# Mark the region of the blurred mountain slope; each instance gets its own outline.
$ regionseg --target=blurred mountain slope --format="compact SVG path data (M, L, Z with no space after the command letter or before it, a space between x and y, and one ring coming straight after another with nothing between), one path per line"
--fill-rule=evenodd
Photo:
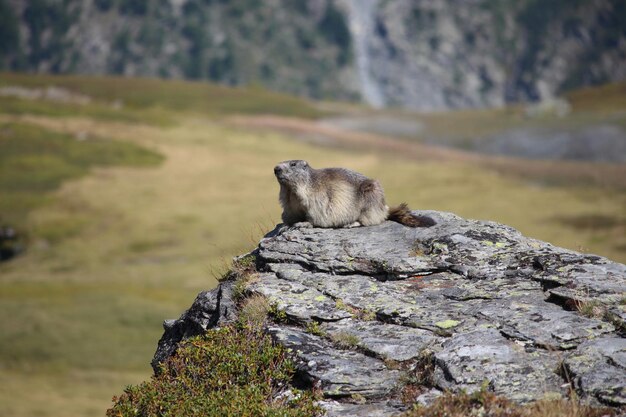
M626 4L621 0L553 0L548 2L537 0L392 0L266 0L261 2L245 0L0 0L0 69L52 73L115 74L171 78L206 79L230 85L260 84L275 90L317 98L362 99L374 106L398 106L421 109L497 106L511 102L547 99L568 89L626 79Z

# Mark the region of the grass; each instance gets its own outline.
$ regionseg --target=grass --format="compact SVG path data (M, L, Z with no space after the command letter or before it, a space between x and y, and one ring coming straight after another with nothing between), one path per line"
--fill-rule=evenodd
M0 219L21 229L26 228L25 219L29 211L45 202L49 196L45 193L58 189L64 181L75 179L88 174L91 168L119 165L146 167L157 166L163 159L161 155L132 143L94 137L81 140L67 133L59 133L26 123L0 123L0 196ZM67 233L74 234L80 225L80 221L73 221L48 226L41 231L42 236L54 240Z
M257 294L245 298L241 304L238 319L242 324L257 328L262 328L266 321L271 307L268 301L264 296Z
M96 416L111 406L111 396L122 391L122 387L148 378L151 372L149 362L162 331L161 320L177 317L191 304L198 291L213 288L218 281L212 275L235 255L247 252L281 219L272 167L278 161L296 158L308 159L314 167L345 166L381 180L390 205L405 201L412 207L451 211L466 217L501 221L520 229L523 233L562 246L598 253L622 262L626 261L626 235L623 230L626 201L624 192L584 186L549 187L502 175L473 163L443 160L414 162L388 153L323 148L295 141L291 135L227 125L212 112L204 116L190 104L189 112L170 112L175 123L164 125L77 115L45 116L40 113L0 114L0 124L11 125L14 132L23 129L35 138L61 144L59 149L44 155L55 160L41 175L48 175L53 163L73 174L37 184L54 184L37 191L0 191L0 205L5 204L3 215L24 223L34 235L26 254L0 266L0 314L11 319L0 322L0 367L4 372L0 380L0 415L23 416ZM150 162L135 165L133 157L117 163L80 165L71 158L90 160L86 148L92 142L148 150ZM64 88L94 83L90 91L79 90L106 103L108 79L64 77ZM590 212L616 221L603 222L601 229L562 223L561 219L584 219ZM1 76L2 83L39 87L49 77ZM154 79L146 83L157 91L160 84ZM177 90L165 82L168 94L175 95ZM150 111L137 100L137 112ZM52 111L56 103L43 103ZM25 176L30 170L10 174ZM86 134L89 140L76 140ZM28 177L20 183L30 184Z
M0 86L18 86L41 89L51 86L61 87L75 93L80 93L97 100L88 106L64 105L57 111L39 102L14 101L0 107L5 112L13 114L26 112L51 116L66 116L70 114L117 120L136 121L158 122L160 116L167 122L171 122L169 113L192 112L198 114L216 116L235 113L240 114L274 114L306 118L317 118L326 114L304 99L268 91L260 87L235 88L200 82L119 77L28 75L12 73L0 73ZM121 103L124 107L116 110L112 103Z
M597 87L590 87L574 91L566 95L567 100L570 102L574 110L578 112L591 112L609 114L613 114L626 108L626 83L622 82L620 83L612 83Z
M326 335L324 331L321 327L319 323L319 322L313 320L309 322L306 325L305 329L307 333L322 337Z
M360 341L358 337L351 333L344 331L338 331L340 332L332 333L330 337L333 343L338 347L342 349L356 349L359 345Z
M417 119L425 124L429 131L438 136L461 141L469 137L474 138L486 137L510 129L520 127L556 127L567 130L596 123L601 123L609 121L624 124L623 120L626 113L626 83L622 82L596 87L592 87L574 91L564 96L571 106L571 112L562 118L547 114L542 116L530 117L526 115L525 106L519 105L496 109L481 109L461 110L450 112L441 112L419 115Z
M43 101L36 101L28 100L12 97L6 97L0 96L0 114L4 114L17 116L30 115L35 115L58 118L73 117L87 117L105 121L129 123L142 123L160 126L167 126L175 123L175 119L169 112L164 109L155 107L146 109L138 108L118 108L114 105L102 102L98 102L87 105L68 103L54 103Z

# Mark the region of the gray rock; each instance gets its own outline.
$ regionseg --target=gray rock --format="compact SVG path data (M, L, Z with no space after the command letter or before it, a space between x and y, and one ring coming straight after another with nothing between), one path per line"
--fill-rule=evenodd
M325 411L325 417L389 417L400 414L400 410L389 405L385 402L377 402L365 404L360 404L340 403L336 401L322 401L320 404Z
M264 238L255 252L260 273L247 285L247 292L265 295L276 309L285 313L291 325L275 324L268 329L277 342L289 348L297 361L299 382L320 387L327 398L342 397L341 403L322 401L330 415L392 415L402 409L395 402L402 384L418 366L430 363L434 369L420 402L431 402L441 390L472 391L485 387L522 404L548 396L565 396L571 383L586 402L616 406L625 403L626 355L623 328L626 309L621 303L626 294L626 266L595 255L585 255L522 236L517 230L496 223L466 220L449 213L421 211L438 222L434 227L411 229L390 221L378 226L347 229L327 229L279 226ZM169 323L154 360L159 361L174 351L178 340L230 319L232 307L223 312L228 288L224 283L219 290L203 294L180 319ZM585 303L598 304L605 313L591 319L576 310ZM305 333L303 326L318 323L321 336ZM387 369L393 362L398 369Z
M379 226L365 227L350 229L336 229L329 235L327 229L313 228L289 228L274 238L262 240L259 249L260 256L265 262L291 263L298 264L312 271L328 272L337 274L360 273L379 276L383 279L395 279L412 274L432 271L432 266L427 259L405 256L414 249L414 229L410 229L393 222L387 222ZM386 234L400 237L394 245L381 245L378 241L381 230Z
M349 319L333 323L326 323L321 328L331 339L347 335L354 337L359 348L384 359L399 361L405 361L417 358L424 351L438 344L441 338L437 337L430 331L372 321L361 321Z
M197 296L191 307L176 320L165 320L163 326L165 331L158 343L157 349L151 362L154 372L159 373L159 365L175 352L180 341L203 333L214 327L223 325L235 319L236 309L231 297L232 291L232 282L226 282L221 284L214 290L202 292Z
M569 349L577 346L580 342L597 337L603 334L612 332L616 329L611 324L595 319L587 318L573 312L564 310L558 306L538 300L523 298L513 298L513 299L494 302L482 308L479 312L491 321L497 321L504 334L513 338L530 341L536 345L552 349Z
M280 310L285 312L290 319L297 322L304 323L311 320L334 321L352 316L347 312L336 308L335 301L321 292L297 282L282 280L278 278L275 274L261 274L259 278L249 285L248 290L254 293L260 294L266 297L270 303L274 305Z
M398 385L400 375L398 371L390 370L386 368L383 362L354 351L337 349L329 342L320 337L308 334L298 329L286 327L270 327L269 332L280 343L288 348L297 357L300 377L319 385L326 397L347 397L353 395L358 395L368 398L381 398L388 394Z
M626 339L622 338L612 337L610 338L598 339L581 344L564 362L566 369L576 388L581 395L594 398L603 403L622 406L626 404Z
M522 344L517 344L507 339L495 329L480 329L470 332L456 335L443 344L443 350L435 354L435 383L439 388L456 390L463 389L472 392L480 389L484 386L517 402L526 402L542 398L547 395L562 394L567 392L562 388L563 380L556 373L559 364L558 357L547 351L528 349Z

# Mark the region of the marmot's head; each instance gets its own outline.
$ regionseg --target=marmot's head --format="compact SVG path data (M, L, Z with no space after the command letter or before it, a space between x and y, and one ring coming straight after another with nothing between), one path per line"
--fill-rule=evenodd
M305 160L290 160L279 163L274 169L275 176L280 184L288 185L292 185L309 182L310 174L310 166Z

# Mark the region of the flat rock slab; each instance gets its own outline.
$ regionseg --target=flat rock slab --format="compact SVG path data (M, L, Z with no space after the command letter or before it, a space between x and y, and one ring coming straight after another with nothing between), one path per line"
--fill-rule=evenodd
M289 318L296 322L305 323L312 320L333 321L351 317L351 314L344 310L338 309L334 300L316 289L304 285L298 282L282 280L273 274L261 274L258 278L248 286L248 291L265 296L269 302L285 313Z
M614 331L615 327L609 323L596 319L584 317L572 311L567 311L556 305L544 302L540 299L525 298L513 298L490 303L481 308L480 312L485 318L498 323L503 333L513 338L529 341L538 346L542 346L551 349L568 349L576 347L580 343Z
M497 329L483 329L456 335L444 342L442 351L435 354L435 382L441 389L464 389L470 392L479 390L486 384L493 391L521 403L538 399L546 396L567 394L563 387L563 379L557 375L559 364L558 357L547 352L537 349L528 349L522 344L518 344L505 338Z
M288 228L275 237L262 240L259 246L259 252L264 261L281 263L288 262L304 266L309 270L333 273L357 273L372 274L393 279L399 275L407 275L431 270L432 266L428 259L415 257L407 257L406 254L414 250L415 239L413 230L393 222L387 222L379 226L338 229L304 228ZM381 245L379 239L381 229L399 237L393 246ZM328 230L334 231L328 235ZM358 228L358 233L353 233Z
M400 415L401 411L385 402L377 402L366 404L359 404L341 403L334 401L323 401L320 404L325 411L325 417L390 417Z
M357 347L383 359L388 359L400 362L418 358L424 351L429 350L440 344L441 338L429 331L425 330L390 324L385 324L374 321L363 321L350 319L331 323L325 323L321 328L324 333L332 339L339 339L346 336L354 338Z
M297 358L301 375L313 382L318 383L325 396L332 397L346 397L358 394L366 398L381 398L388 394L394 389L398 387L400 374L398 371L387 369L383 362L351 350L340 350L333 347L331 343L317 336L308 334L297 328L283 327L270 327L269 332L277 341L288 348Z
M581 344L565 361L565 365L577 388L588 396L601 402L621 406L626 405L626 339L613 337L598 339Z
M425 391L436 394L442 390L476 390L484 386L519 403L566 394L570 383L584 401L612 406L626 405L625 372L626 266L595 255L582 254L525 237L510 227L491 222L467 220L449 213L422 211L416 214L433 217L438 224L428 228L409 228L390 221L374 227L331 229L279 226L262 240L254 252L260 274L247 285L247 292L264 295L276 309L285 312L290 324L273 324L269 330L277 342L289 347L296 358L301 378L320 387L327 399L340 398L341 402L322 401L331 416L392 415L401 409L397 404L398 387L424 354L434 363L434 376ZM222 293L207 293L178 321L169 321L158 352L157 363L173 351L179 339L229 320L232 308ZM577 310L585 305L597 307L601 313L589 318ZM400 370L387 369L388 360L401 363ZM427 395L418 401L430 402L437 395ZM310 329L320 336L307 333L303 328L318 323Z

